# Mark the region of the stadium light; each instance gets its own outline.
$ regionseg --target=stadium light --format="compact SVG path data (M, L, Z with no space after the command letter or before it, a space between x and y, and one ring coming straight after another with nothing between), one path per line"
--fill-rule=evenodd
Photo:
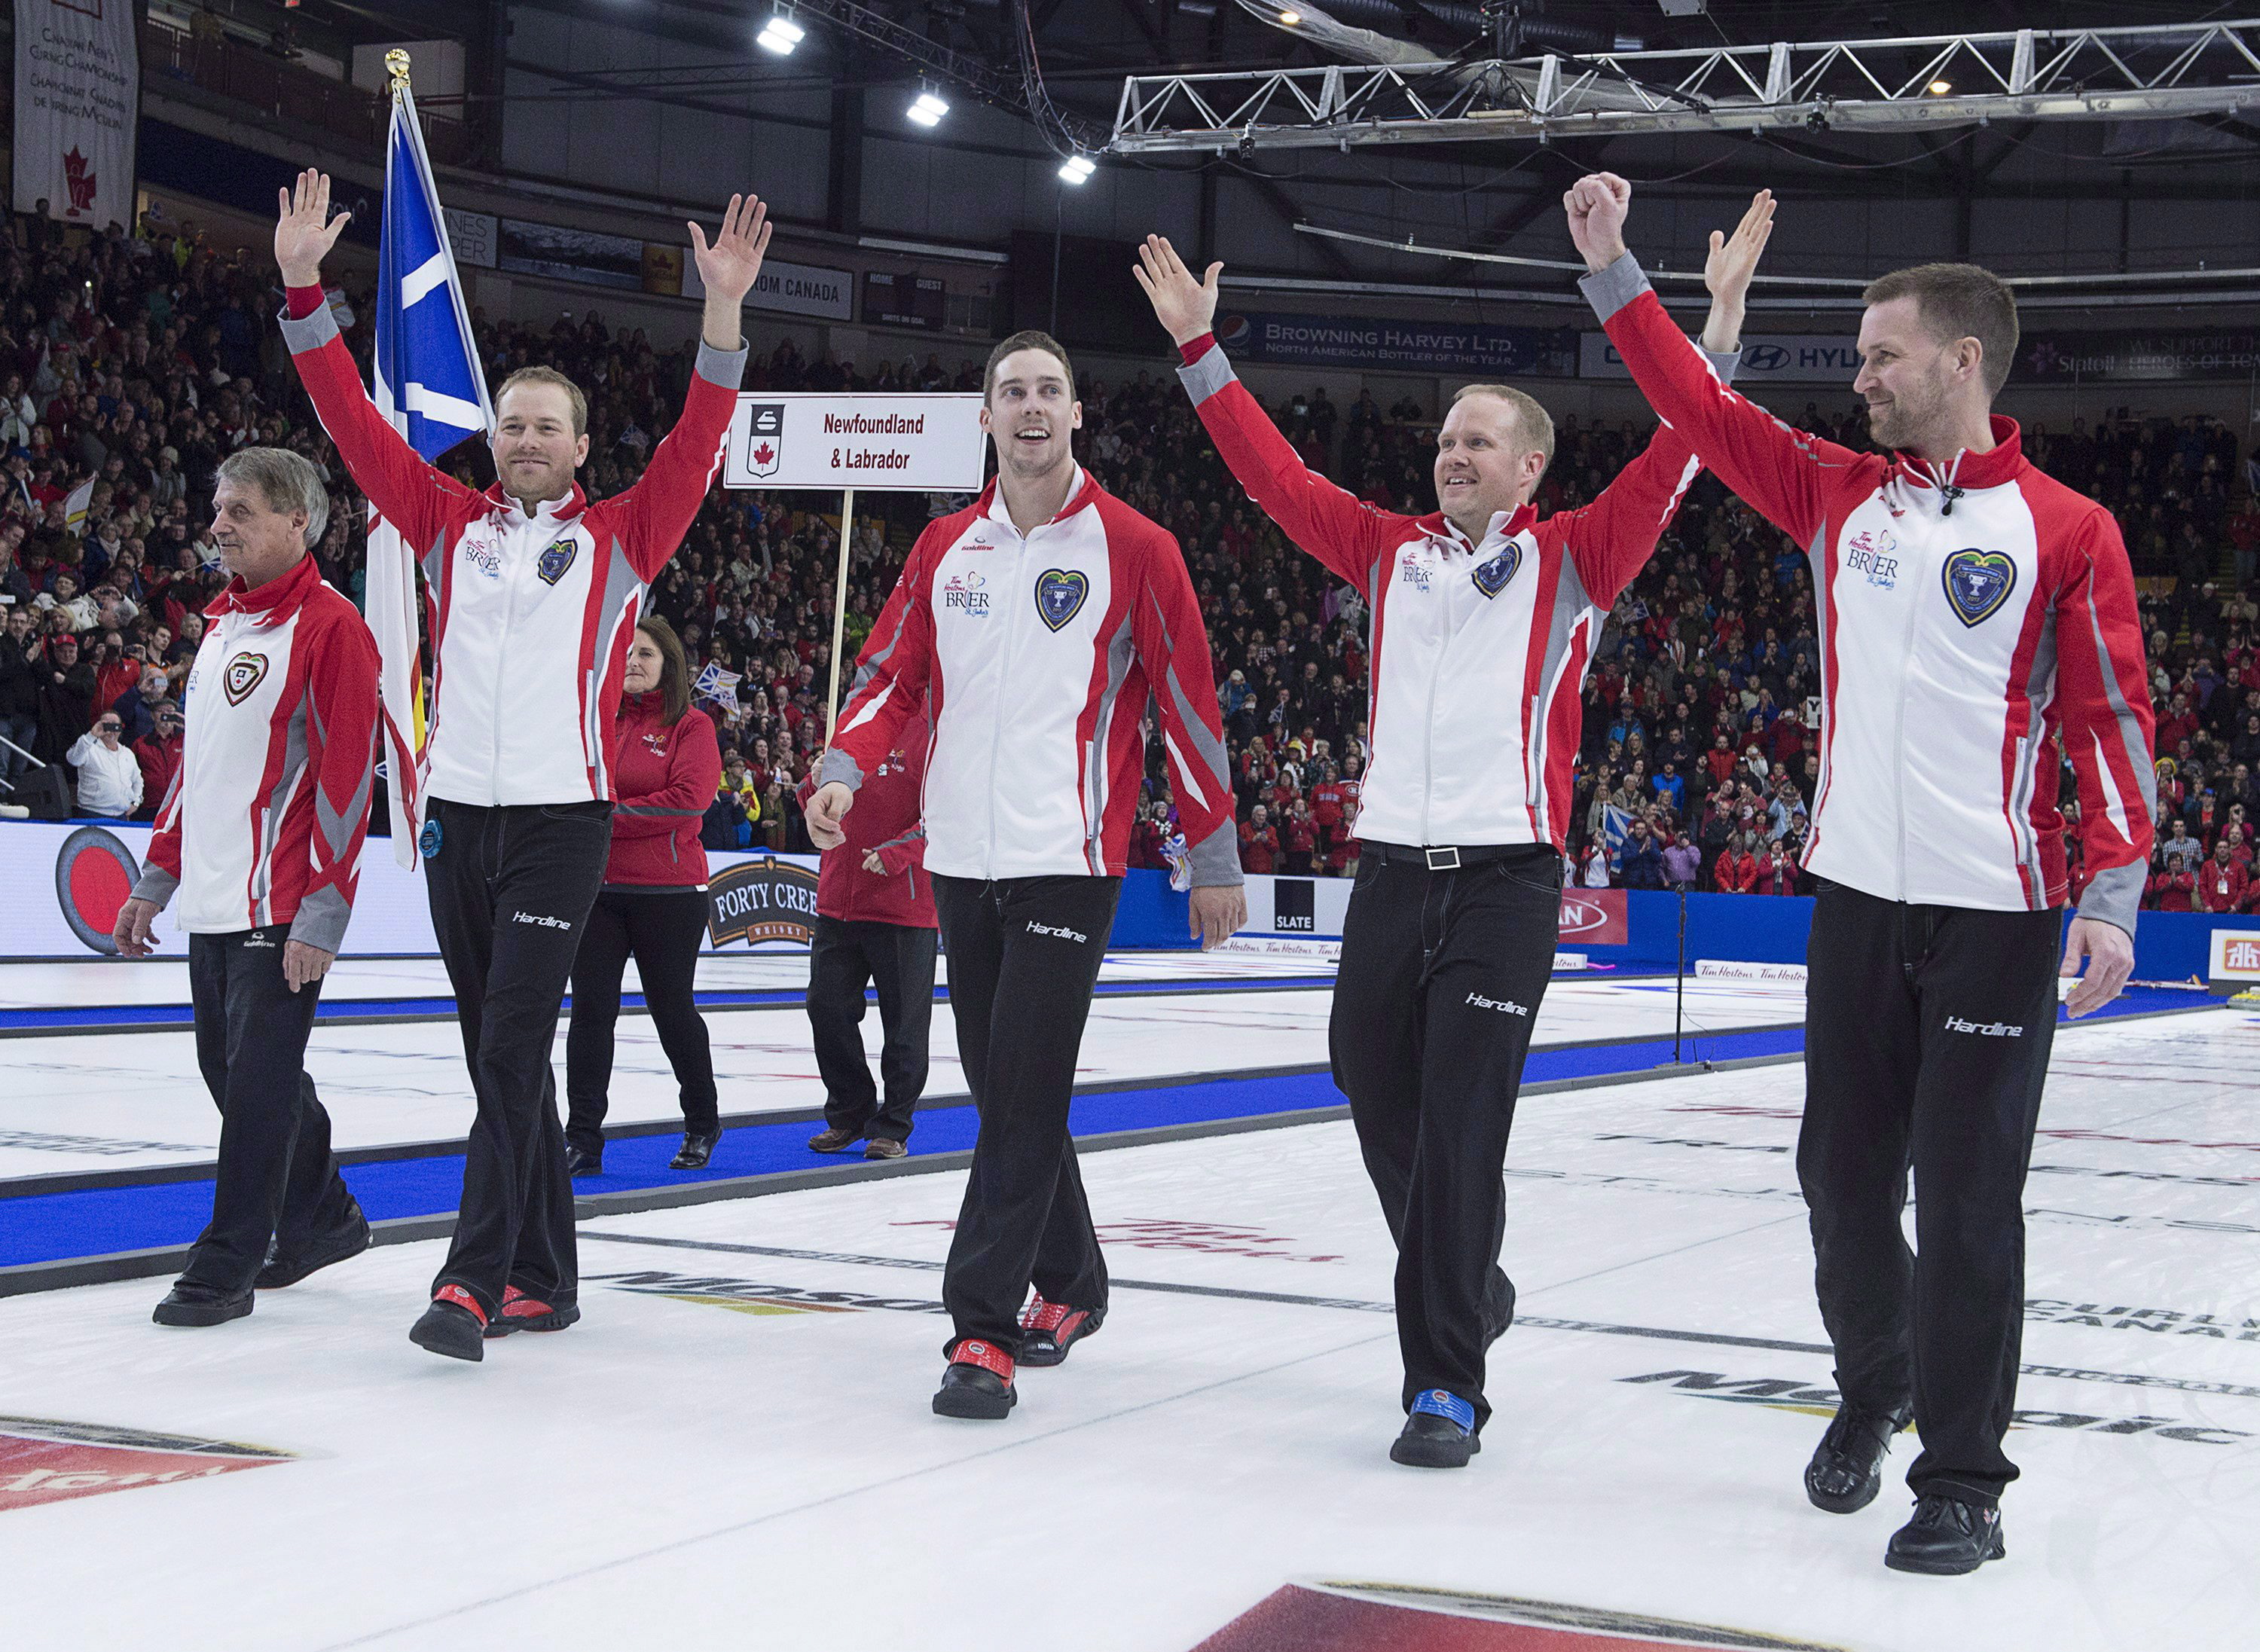
M1930 96L1942 97L1948 95L1953 89L1951 82L1942 78L1931 81L1927 89Z
M1292 27L1298 25L1302 20L1300 13L1291 9L1280 9L1277 13L1278 21L1283 26Z
M789 11L781 9L769 17L756 38L756 44L775 55L790 55L805 38L805 31L793 20Z
M929 88L922 89L905 111L906 117L912 122L928 128L936 127L949 110L949 104Z
M1069 184L1081 186L1095 173L1095 163L1086 156L1078 154L1069 157L1059 168L1058 176Z

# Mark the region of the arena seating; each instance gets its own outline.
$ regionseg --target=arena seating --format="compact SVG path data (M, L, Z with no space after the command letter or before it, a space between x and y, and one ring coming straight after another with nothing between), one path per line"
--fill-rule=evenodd
M320 561L332 583L360 597L362 511L283 360L262 257L217 247L188 228L96 235L17 214L0 247L0 461L12 483L0 508L0 583L23 614L0 645L0 733L56 768L103 709L117 709L146 776L141 817L151 815L178 752L159 714L177 694L221 575L205 561L213 471L245 441L281 442L313 456L337 484ZM1653 561L1612 613L1585 694L1570 875L1588 885L1810 892L1793 864L1815 785L1816 635L1809 570L1784 538L1709 478L1696 485ZM1353 860L1366 690L1361 603L1272 528L1227 476L1171 374L1160 368L1121 382L1085 375L1084 463L1106 485L1178 534L1207 615L1248 869L1343 875ZM2260 603L2256 603L2260 504L2244 497L2236 433L2198 417L2027 433L2032 458L2118 515L2142 588L2158 716L2160 840L2149 899L2170 910L2249 910L2260 792ZM692 655L740 679L709 704L736 764L707 823L712 846L808 848L794 792L822 743L838 524L800 496L716 491L653 597ZM589 392L591 454L583 483L599 496L631 483L677 409L691 357L587 311L541 328L474 319L490 383L534 361L559 366ZM1433 409L1362 397L1340 408L1321 390L1284 397L1271 412L1309 464L1381 506L1426 509ZM977 389L980 358L812 362L756 328L748 389ZM846 633L853 657L927 512L952 502L894 498L857 520ZM1646 427L1566 420L1539 502L1548 511L1588 502L1645 440ZM1173 810L1155 746L1132 851L1134 865L1164 866ZM1796 423L1854 447L1866 445L1858 411L1809 404ZM335 294L350 340L366 352L368 293ZM467 481L488 481L485 454L471 443L452 457ZM25 761L0 747L0 778L20 781ZM2234 879L2201 873L2225 841ZM92 480L82 521L70 521L73 491Z

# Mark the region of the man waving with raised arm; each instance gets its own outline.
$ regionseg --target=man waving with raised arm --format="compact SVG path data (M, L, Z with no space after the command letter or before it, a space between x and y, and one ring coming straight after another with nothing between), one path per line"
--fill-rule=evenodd
M1334 1080L1348 1098L1364 1159L1399 1252L1395 1292L1407 1420L1390 1455L1413 1467L1463 1467L1490 1412L1484 1393L1487 1346L1512 1323L1514 1289L1498 1264L1505 1223L1502 1167L1525 1058L1555 954L1584 675L1611 604L1649 559L1698 467L1688 444L1665 427L1592 504L1540 519L1529 503L1554 449L1551 418L1530 395L1500 383L1461 388L1437 438L1435 512L1417 518L1376 509L1308 469L1237 379L1212 335L1220 263L1197 280L1165 239L1148 237L1136 275L1184 358L1180 375L1225 461L1250 496L1291 539L1365 597L1371 617L1370 729L1373 749L1356 829L1362 846L1346 923L1329 1037ZM1704 342L1727 371L1760 244L1740 235L1716 253L1707 273L1716 302Z
M2019 1471L2001 1450L2017 1389L2023 1293L2022 1192L2056 1021L2061 909L2068 892L2058 778L2067 761L2077 776L2087 883L2062 954L2075 1016L2109 1003L2132 970L2132 934L2151 842L2153 728L2131 568L2110 513L2025 461L2015 422L1991 414L2019 339L2014 298L1999 278L1973 265L1928 264L1889 274L1866 289L1856 382L1882 454L1860 454L1792 429L1713 380L1673 326L1623 241L1630 186L1606 173L1584 179L1564 197L1572 235L1590 270L1582 285L1643 393L1726 483L1807 552L1818 599L1822 678L1821 769L1803 862L1821 881L1809 944L1805 1110L1798 1162L1815 1247L1817 1291L1844 1400L1806 1473L1809 1499L1828 1512L1852 1513L1875 1498L1889 1441L1913 1417L1923 1445L1908 1474L1917 1511L1886 1548L1886 1565L1913 1572L1965 1573L2003 1553L1998 1498ZM1919 1197L1913 1254L1900 1226L1911 1165ZM1774 203L1762 193L1751 216L1770 221Z
M514 1330L559 1330L579 1319L572 1198L550 1060L562 993L607 862L614 793L611 734L643 593L692 522L717 468L746 356L738 315L769 243L765 210L755 197L733 197L713 243L689 225L705 295L701 340L683 413L632 488L592 503L574 480L590 449L583 392L554 368L530 366L510 375L495 397L494 486L481 493L425 462L371 404L321 293L319 264L347 218L329 219L329 179L310 169L282 197L274 248L289 294L282 330L299 375L355 483L418 554L425 576L433 677L421 850L434 930L454 990L476 1103L454 1241L411 1339L433 1353L477 1361L484 1339Z

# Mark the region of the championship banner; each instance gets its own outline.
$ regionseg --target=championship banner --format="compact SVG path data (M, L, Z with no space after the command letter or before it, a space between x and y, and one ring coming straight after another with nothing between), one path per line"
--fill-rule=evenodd
M741 391L726 440L722 484L727 488L860 490L971 493L983 485L987 439L979 424L983 398L977 393L885 395Z
M132 225L140 75L133 6L125 0L16 0L12 190L15 211L29 215L43 199L54 221L100 226Z

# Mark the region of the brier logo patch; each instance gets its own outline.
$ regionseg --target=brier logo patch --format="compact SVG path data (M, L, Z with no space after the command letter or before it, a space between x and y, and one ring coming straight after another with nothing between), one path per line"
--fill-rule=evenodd
M223 690L230 704L240 705L262 682L269 669L268 656L257 653L245 653L235 655L228 661L223 673Z

